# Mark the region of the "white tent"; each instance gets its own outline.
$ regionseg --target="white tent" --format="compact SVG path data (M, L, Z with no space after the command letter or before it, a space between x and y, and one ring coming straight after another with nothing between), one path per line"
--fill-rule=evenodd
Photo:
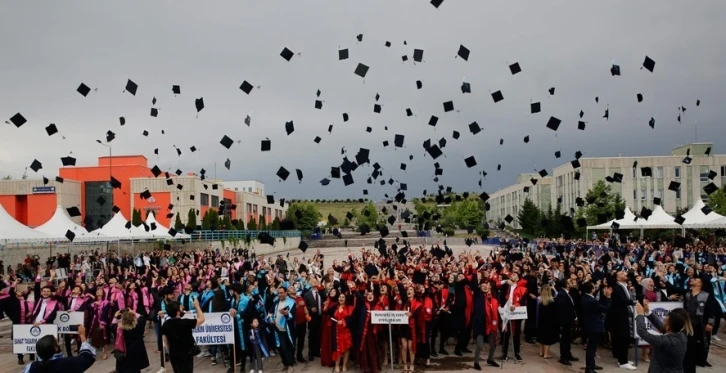
M127 240L135 239L152 238L152 235L144 230L132 225L130 229L125 227L128 222L121 213L118 213L100 229L100 234L109 238L124 239L129 239Z
M0 241L5 243L9 242L30 241L49 241L64 238L65 233L59 236L55 235L49 235L46 233L32 229L14 219L0 204Z
M35 228L34 230L56 237L65 237L67 231L72 231L77 237L89 233L86 229L72 221L63 207L59 205L54 214L47 222L42 225Z
M640 221L636 222L636 217L632 211L627 206L624 211L624 217L621 219L614 219L605 223L594 226L587 227L590 229L598 230L605 229L611 229L613 222L618 223L620 229L634 229L639 228L639 222Z
M639 219L639 227L645 229L680 229L683 227L674 221L675 218L666 213L660 205L657 205L653 210L652 215L649 216L647 220Z
M688 228L701 226L702 225L708 225L708 223L724 218L724 216L714 212L712 212L707 215L703 213L702 208L706 206L703 201L699 199L689 211L682 215L685 219L684 226Z
M149 212L145 222L150 228L149 234L150 232L154 237L171 239L173 237L168 233L169 229L156 221L155 216L153 212ZM156 229L150 229L155 225Z

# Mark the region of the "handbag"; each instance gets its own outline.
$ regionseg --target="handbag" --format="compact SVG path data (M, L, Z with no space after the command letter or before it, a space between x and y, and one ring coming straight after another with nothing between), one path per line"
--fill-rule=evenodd
M193 357L200 354L201 352L201 350L199 346L195 343L190 349L188 353L189 353L189 355Z

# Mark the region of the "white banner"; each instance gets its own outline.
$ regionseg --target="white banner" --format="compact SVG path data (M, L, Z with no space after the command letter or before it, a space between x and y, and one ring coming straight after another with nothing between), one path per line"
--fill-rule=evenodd
M518 306L512 311L507 307L500 307L499 310L500 317L502 318L504 324L509 321L516 320L520 320L527 319L528 315L527 314L527 306Z
M84 325L84 312L74 312L62 311L57 313L54 324L58 326L58 334L73 334L77 335L79 333L76 331L71 331L70 328L72 326Z
M649 302L649 308L650 312L658 318L662 323L666 316L674 309L683 307L683 303L679 302ZM637 326L634 318L633 323L634 336L638 341L639 346L645 346L650 345L642 339L640 339L637 333ZM646 316L645 319L645 323L649 333L657 335L661 335L661 333L654 328Z
M408 311L371 311L372 319L372 324L409 324L408 315Z
M51 324L43 324L36 327L31 324L29 325L13 325L13 353L18 354L30 354L35 353L36 344L39 339L47 335L53 335L57 337L58 326Z

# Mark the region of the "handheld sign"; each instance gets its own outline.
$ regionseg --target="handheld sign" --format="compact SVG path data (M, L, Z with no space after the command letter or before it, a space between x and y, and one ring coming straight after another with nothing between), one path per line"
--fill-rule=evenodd
M372 319L372 324L409 324L408 315L408 311L371 311Z
M649 302L649 308L652 314L654 314L662 323L667 315L674 309L684 306L681 302ZM635 318L633 318L633 325L634 336L638 341L638 346L646 346L650 344L641 338L640 338L637 332L637 323L635 322ZM646 316L645 321L645 325L649 333L657 335L661 334L650 322Z
M223 345L234 344L234 329L233 324L234 320L228 312L222 312L218 313L204 313L205 322L201 325L193 330L192 333L197 345Z
M28 325L13 325L13 353L18 354L34 354L35 352L36 344L39 339L47 335L52 335L57 336L58 328L55 324L45 324L37 326L30 324Z
M527 310L526 306L519 306L515 308L512 312L509 307L505 306L499 308L499 313L501 317L502 321L502 329L506 328L508 321L527 319Z
M58 313L54 323L58 328L58 334L78 334L77 330L75 331L71 331L71 326L76 326L84 324L84 312L73 312L63 311Z

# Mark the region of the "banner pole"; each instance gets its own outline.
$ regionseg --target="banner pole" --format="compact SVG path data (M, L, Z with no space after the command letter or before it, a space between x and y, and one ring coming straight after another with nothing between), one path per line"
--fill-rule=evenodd
M392 328L390 320L388 324L389 332L389 345L390 353L389 357L391 365L391 372L394 373L394 358L393 353L392 334Z
M236 373L237 373L236 351L236 339L233 339L233 345L232 343L233 349L233 359L231 363L233 368L233 372ZM241 330L240 331L241 333Z

